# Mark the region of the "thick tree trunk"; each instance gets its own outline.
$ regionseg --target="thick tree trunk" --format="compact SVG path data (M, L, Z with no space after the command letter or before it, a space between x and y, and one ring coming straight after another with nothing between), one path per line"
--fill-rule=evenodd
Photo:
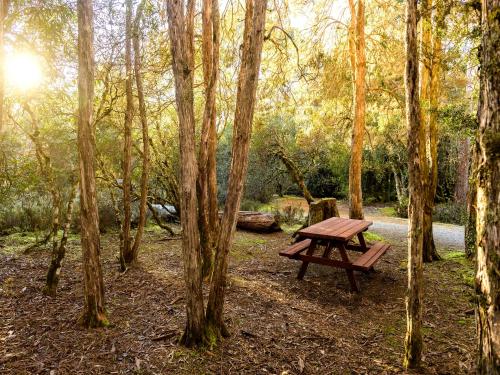
M302 173L294 161L287 156L284 149L280 144L277 149L274 153L283 163L287 169L288 172L293 181L295 182L302 191L304 197L309 205L315 201L308 189L305 183L304 178Z
M63 227L63 233L59 242L55 241L52 252L51 263L50 263L46 278L46 284L43 290L44 294L52 296L56 295L62 263L66 253L66 246L71 225L73 208L76 195L77 185L75 183L70 191L67 206L65 220Z
M332 217L340 217L335 198L325 198L314 202L310 204L309 209L308 222L308 226L310 226L317 223Z
M139 248L141 242L146 221L147 207L147 203L150 156L149 145L149 134L147 117L143 86L142 73L142 60L140 48L140 26L145 0L142 0L137 9L134 23L133 38L134 60L134 69L139 105L139 114L141 123L143 148L142 153L142 169L140 187L139 221L132 248L132 262L137 261Z
M481 374L500 374L500 182L500 44L500 0L483 0L481 9L482 17L481 23L482 37L480 58L481 70L478 145L477 215L477 245L476 278L475 282L477 295L476 318L478 337L478 351L477 372Z
M133 78L132 67L132 49L131 45L132 41L132 0L127 0L126 5L126 26L125 49L125 81L126 107L124 123L124 134L123 157L122 163L123 175L122 186L123 184L123 206L122 239L120 251L121 270L125 272L126 265L131 263L135 259L132 251L130 230L131 226L131 168L132 134L133 108L133 103L132 82Z
M470 147L470 141L468 137L467 137L459 141L458 162L457 174L457 178L454 191L454 198L456 203L463 204L465 205L467 201L467 194L469 187L469 178L468 178Z
M186 283L186 306L187 323L181 342L188 347L205 343L204 309L203 302L200 245L198 222L196 186L198 169L196 157L195 140L195 127L193 93L194 59L193 33L194 11L195 0L188 0L185 13L183 0L172 0L167 2L167 8L173 68L175 85L177 112L179 119L179 139L181 162L181 187L180 212L182 228L182 242L185 285Z
M409 231L408 254L408 285L406 301L407 319L407 329L405 341L404 367L409 368L419 367L421 361L423 341L422 334L422 284L423 262L422 256L423 242L422 226L423 222L423 196L421 164L422 160L421 156L422 148L420 144L420 130L422 125L420 118L420 105L418 91L418 64L417 41L417 0L408 0L406 12L406 72L405 76L406 92L406 111L408 132L409 180Z
M362 183L361 179L362 175L362 167L363 141L365 129L366 93L366 77L365 32L364 30L365 22L364 0L358 0L357 5L356 14L351 14L351 25L355 22L355 26L350 26L355 29L355 58L351 58L351 63L356 62L352 69L355 73L354 78L355 83L354 88L354 119L352 129L351 154L349 172L349 217L355 219L363 219ZM350 4L351 12L354 10L353 0L350 0Z
M210 339L216 341L227 333L223 320L223 308L228 262L228 254L231 245L242 195L244 182L248 164L248 156L259 73L265 28L266 0L246 0L246 6L245 23L241 65L238 80L233 136L232 156L227 196L223 216L221 221L213 274L206 314L208 332Z
M217 206L212 203L217 200L215 161L216 145L216 94L219 65L219 47L220 41L218 0L204 0L202 11L202 60L205 91L205 102L199 151L198 195L200 236L203 261L202 273L204 277L210 276L213 266L213 254L215 245L216 227L217 221L213 221L214 211L217 215Z
M78 90L79 106L78 129L78 140L80 183L80 202L81 234L84 282L84 309L81 320L83 326L94 327L107 325L108 321L105 312L104 287L100 261L100 243L99 220L96 193L95 174L95 139L92 119L93 113L94 81L93 19L93 7L92 0L77 0L78 22Z

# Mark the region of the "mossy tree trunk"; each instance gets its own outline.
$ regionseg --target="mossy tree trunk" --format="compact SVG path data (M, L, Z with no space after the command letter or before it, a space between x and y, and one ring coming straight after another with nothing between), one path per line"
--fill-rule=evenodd
M414 368L419 366L421 362L423 341L422 334L422 285L423 263L422 255L423 247L423 196L424 192L422 184L423 177L421 168L423 147L420 143L421 122L420 117L420 104L418 92L418 63L417 40L417 0L408 0L406 11L406 70L405 75L406 97L406 111L408 134L409 201L409 230L408 253L408 284L406 300L407 326L405 341L404 368Z
M82 324L87 327L106 326L108 322L105 311L104 286L100 260L100 242L99 221L96 192L95 173L95 139L93 123L94 71L93 24L93 0L77 0L78 24L78 99L79 103L78 112L78 139L80 202L81 236L83 265L84 287L84 308L81 320Z
M480 87L478 148L477 205L477 236L476 277L475 281L477 297L476 312L476 318L478 338L478 348L477 372L481 374L500 374L500 1L500 0L483 0L481 10L481 25L482 35L480 57L481 74Z

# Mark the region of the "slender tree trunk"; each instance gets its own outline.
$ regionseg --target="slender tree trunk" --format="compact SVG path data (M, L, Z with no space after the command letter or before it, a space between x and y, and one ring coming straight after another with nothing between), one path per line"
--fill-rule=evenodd
M409 368L419 367L421 361L423 341L422 336L422 284L423 262L422 256L423 242L422 226L423 222L423 196L424 192L422 186L421 154L422 150L420 132L422 126L420 116L420 105L418 91L418 64L417 41L417 0L408 0L406 12L406 73L405 77L406 91L406 110L408 134L409 178L409 231L408 254L408 285L406 301L407 317L407 329L405 341L404 367Z
M468 137L467 137L459 141L459 149L457 174L457 178L454 191L454 198L456 203L464 204L465 205L467 201L467 193L469 188L468 179L469 161L470 149L470 141Z
M287 169L290 176L302 191L304 197L309 205L314 202L314 198L312 196L305 183L303 175L298 167L293 160L289 158L286 154L284 149L282 146L278 146L278 150L274 152L277 157L281 160Z
M198 170L195 145L195 129L193 91L194 61L194 48L193 44L194 0L188 0L185 12L183 0L168 0L167 6L173 70L174 74L177 111L179 119L179 139L181 163L181 185L180 212L182 228L182 243L186 296L187 322L183 337L181 341L185 346L193 346L205 343L205 324L202 288L200 245L198 222L196 186Z
M477 185L476 181L477 159L477 146L473 143L470 153L470 160L468 172L469 186L470 187L467 192L467 220L464 233L465 237L465 252L468 259L473 259L476 253L476 246L477 236L476 232L477 218Z
M44 294L55 296L57 289L63 260L66 253L66 246L71 225L73 208L76 195L77 186L76 182L72 187L69 195L62 237L60 241L55 241L52 252L51 263L50 263L46 278L46 284L43 290Z
M3 132L4 114L4 89L5 77L4 73L5 69L5 62L4 55L5 57L4 44L4 37L5 27L4 22L7 14L10 1L8 0L1 0L0 3L0 136Z
M219 64L219 47L220 41L218 0L203 0L202 17L203 21L202 26L202 60L205 91L205 102L199 151L198 197L201 246L203 261L202 273L204 277L211 275L216 232L215 223L212 216L217 215L217 206L212 203L217 199L215 163L216 143L216 93Z
M226 199L224 212L221 220L214 269L206 313L207 324L210 340L217 340L222 336L228 335L223 320L223 308L228 262L228 255L235 229L248 163L248 155L256 96L265 26L266 0L246 0L246 6L245 23L241 65L239 73L233 136L232 156L228 188L228 194Z
M79 101L78 140L80 182L80 202L81 234L84 282L84 308L81 321L84 326L93 327L108 325L108 321L105 313L104 286L100 262L100 244L99 221L96 192L95 175L95 138L93 126L94 68L93 33L93 7L92 0L77 0L78 22L78 95Z
M140 23L142 16L145 0L142 0L137 8L134 25L133 36L134 62L134 69L139 105L139 114L141 123L143 147L142 158L142 168L140 194L139 221L132 249L132 262L137 260L139 248L143 234L146 221L148 188L150 151L149 150L149 136L147 116L144 95L142 75L142 61L140 47L140 40L139 36L140 30Z
M353 67L355 84L354 87L354 118L352 131L351 154L349 172L349 217L355 219L363 219L362 183L361 179L362 175L362 167L363 141L365 129L366 93L366 77L365 32L364 30L365 22L364 0L358 0L356 12L351 14L351 24L350 28L354 28L355 32L355 58L353 59L351 54L351 64L355 61L355 67ZM353 0L350 0L351 13L354 9ZM355 26L352 25L355 18ZM350 43L352 44L351 38L350 36Z
M134 259L131 244L131 237L130 233L131 223L131 165L133 108L133 103L132 82L133 78L132 65L132 49L131 45L132 41L132 0L127 0L126 5L126 25L125 58L125 66L126 74L125 81L126 107L124 125L124 139L122 169L123 167L123 211L122 234L123 239L120 258L122 271L126 269L126 264L130 264Z
M500 182L500 44L500 0L483 0L481 10L482 16L481 20L482 38L480 54L481 73L478 144L477 214L477 250L476 273L476 291L477 295L476 318L478 337L478 351L477 372L481 374L500 374Z

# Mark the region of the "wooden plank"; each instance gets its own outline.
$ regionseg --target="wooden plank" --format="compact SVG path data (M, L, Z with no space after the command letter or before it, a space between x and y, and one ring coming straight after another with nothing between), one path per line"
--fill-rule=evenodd
M309 238L332 239L345 241L351 238L356 234L368 228L372 223L371 221L337 218L331 218L299 231L299 234L304 237Z
M297 277L300 281L304 276L308 267L309 262L307 261L303 261L298 273ZM306 254L309 256L313 255L316 248L317 242L314 238L311 242ZM302 256L298 253L298 257Z
M292 258L309 247L311 242L311 240L310 239L306 239L292 245L287 248L279 253L279 255L287 257Z
M301 260L308 263L314 263L329 266L347 269L354 269L352 264L350 262L346 262L328 258L313 256L311 255L299 254L297 258L299 260Z
M370 269L390 247L390 245L378 242L372 246L369 250L358 258L353 264L354 266L362 268L366 270Z
M340 233L339 232L339 236L342 236L345 240L349 240L355 235L367 229L372 223L373 222L366 221L362 220L364 221L360 221L353 226L346 229Z

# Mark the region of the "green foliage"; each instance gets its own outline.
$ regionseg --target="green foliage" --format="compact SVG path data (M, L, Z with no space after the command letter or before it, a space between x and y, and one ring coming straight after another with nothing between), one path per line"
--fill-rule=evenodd
M401 201L403 202L399 202L394 206L395 210L396 216L403 218L408 218L408 206L409 202L408 198L405 198Z
M465 225L467 218L467 212L466 205L458 203L452 202L436 204L433 214L433 220L439 222L455 224L461 225Z

